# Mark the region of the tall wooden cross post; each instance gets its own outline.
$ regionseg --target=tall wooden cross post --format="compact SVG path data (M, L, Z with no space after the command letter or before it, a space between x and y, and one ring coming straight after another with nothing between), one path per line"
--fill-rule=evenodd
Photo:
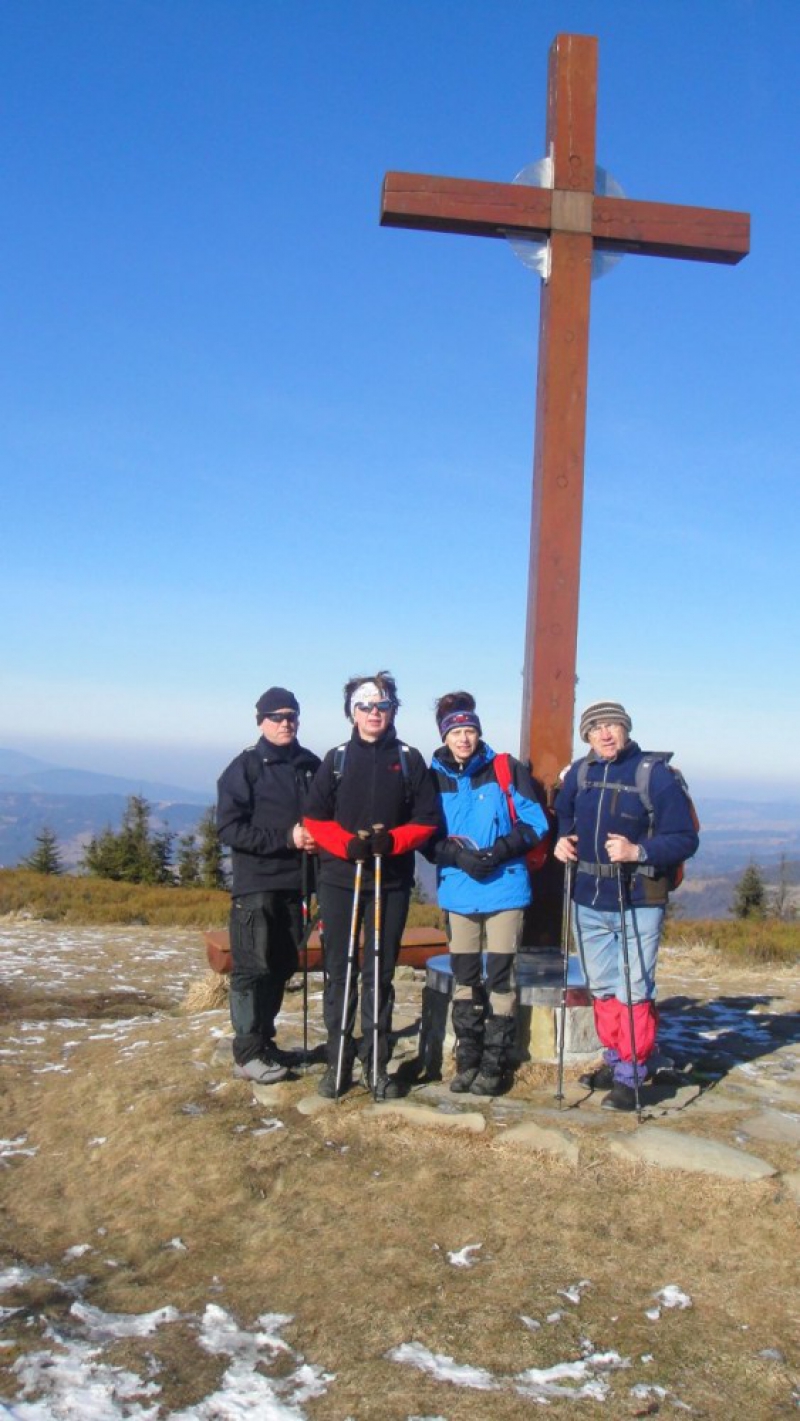
M549 796L572 755L579 593L591 271L593 250L644 254L730 264L738 263L749 251L749 215L595 194L597 41L594 37L563 34L555 38L549 54L545 153L552 163L552 188L390 172L383 181L381 225L495 237L517 236L549 242L549 273L543 282L540 316L532 507L521 748ZM534 923L526 925L526 945L549 945L560 940L561 901L557 876L551 875L538 895Z

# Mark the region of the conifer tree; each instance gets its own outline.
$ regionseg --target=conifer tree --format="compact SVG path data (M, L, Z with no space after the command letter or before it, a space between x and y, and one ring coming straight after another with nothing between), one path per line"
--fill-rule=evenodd
M188 831L178 839L176 865L179 884L183 887L192 887L199 886L201 882L201 870L200 856L194 831Z
M733 908L734 915L739 918L756 917L763 917L766 909L766 889L763 875L759 867L752 860L743 873L736 886Z
M216 825L216 815L214 806L209 806L197 825L197 836L199 848L200 872L200 881L206 889L225 889L227 884L222 848L218 837Z
M174 835L168 830L152 832L150 826L151 806L143 796L135 795L129 798L123 815L121 829L116 833L109 827L89 841L83 857L83 865L90 874L119 881L148 884L165 884L174 882L170 861Z
M20 861L20 867L36 872L46 874L60 874L64 872L57 839L55 833L47 826L43 826L41 830L36 836L36 848L28 857Z

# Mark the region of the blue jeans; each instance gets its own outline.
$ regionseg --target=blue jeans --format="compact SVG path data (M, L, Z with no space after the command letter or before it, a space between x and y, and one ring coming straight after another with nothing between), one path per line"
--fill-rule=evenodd
M621 917L619 912L603 912L575 903L573 922L578 949L590 992L598 998L614 997L623 1002L628 1002L622 946ZM631 985L631 999L634 1003L653 999L655 995L655 969L665 910L659 906L629 908L625 914Z

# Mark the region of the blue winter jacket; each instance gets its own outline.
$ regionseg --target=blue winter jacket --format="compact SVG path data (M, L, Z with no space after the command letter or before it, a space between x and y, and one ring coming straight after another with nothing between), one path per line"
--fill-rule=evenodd
M630 740L613 760L607 761L592 753L571 765L555 801L559 837L577 834L578 867L575 876L574 898L577 903L603 911L617 911L619 906L619 885L604 846L609 832L623 835L633 843L645 845L646 861L639 870L636 864L624 865L627 892L633 905L665 904L670 886L670 871L694 854L700 845L690 800L672 770L661 761L652 766L649 789L653 810L652 819L635 786L636 771L645 754L636 742ZM579 769L587 763L585 787L579 788ZM606 865L605 876L596 870Z
M512 775L510 790L518 817L516 824L512 820L507 796L499 784L492 763L496 752L480 741L475 754L465 766L459 766L446 746L433 756L432 766L439 792L443 818L442 835L463 839L469 848L490 849L500 837L512 835L519 841L519 856L500 865L486 879L476 880L458 867L437 865L438 901L442 909L459 914L488 913L527 907L531 900L531 882L523 854L549 832L528 768L509 756ZM436 860L435 845L432 855Z

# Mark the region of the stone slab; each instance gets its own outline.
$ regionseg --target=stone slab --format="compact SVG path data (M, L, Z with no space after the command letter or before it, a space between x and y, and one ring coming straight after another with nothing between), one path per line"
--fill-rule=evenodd
M543 1126L530 1119L509 1127L498 1138L500 1143L518 1147L557 1155L576 1167L579 1162L579 1147L576 1141L563 1131Z
M409 1124L431 1128L458 1129L478 1133L486 1130L486 1120L483 1114L476 1112L436 1110L406 1101L385 1101L380 1103L374 1103L364 1109L364 1114L384 1117L390 1114L401 1117Z
M333 1099L321 1096L317 1093L303 1097L295 1103L296 1111L305 1116L314 1116L336 1106L337 1102Z
M646 1162L662 1168L706 1174L748 1182L764 1179L775 1175L778 1171L762 1159L718 1142L654 1125L645 1125L633 1133L609 1142L609 1149L622 1158Z
M800 1145L800 1115L793 1115L767 1107L756 1114L749 1116L741 1122L739 1128L749 1137L762 1141L790 1145L796 1148Z
M701 1092L697 1099L693 1102L692 1113L699 1112L703 1114L720 1115L740 1113L750 1108L750 1103L735 1099L722 1091L716 1090Z

